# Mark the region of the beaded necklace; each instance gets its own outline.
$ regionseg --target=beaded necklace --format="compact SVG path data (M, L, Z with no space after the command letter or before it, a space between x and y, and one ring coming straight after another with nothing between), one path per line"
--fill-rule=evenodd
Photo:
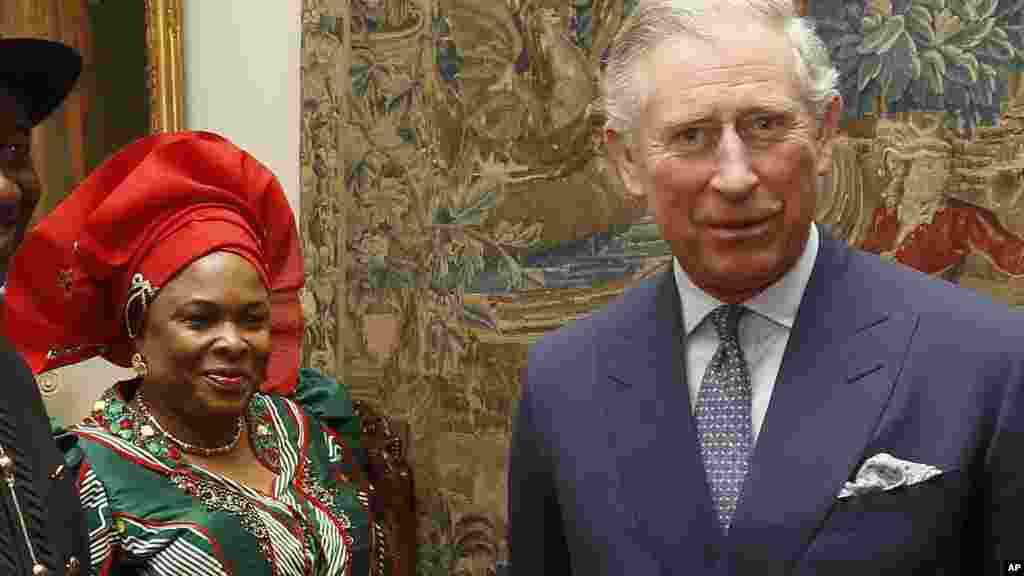
M136 394L140 411L149 421L152 425L170 441L179 447L183 452L204 457L213 457L226 454L234 450L239 445L242 431L245 425L245 419L244 415L239 415L236 421L236 430L233 438L225 445L214 447L204 447L193 444L180 439L163 428L159 422L150 411L141 389Z

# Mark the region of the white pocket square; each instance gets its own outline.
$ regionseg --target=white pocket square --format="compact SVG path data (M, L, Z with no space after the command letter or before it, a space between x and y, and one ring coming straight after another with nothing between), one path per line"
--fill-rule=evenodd
M841 499L864 494L891 490L900 486L910 486L929 479L942 473L940 469L930 465L898 459L887 453L880 453L866 460L858 471L854 482L847 482L837 497Z

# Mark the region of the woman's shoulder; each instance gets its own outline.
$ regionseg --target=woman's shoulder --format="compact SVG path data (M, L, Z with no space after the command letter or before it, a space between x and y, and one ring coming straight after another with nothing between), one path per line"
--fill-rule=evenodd
M300 370L298 385L292 393L286 396L272 394L260 394L278 408L287 407L313 419L317 425L322 426L343 437L350 443L359 443L360 422L354 410L351 398L347 389L334 378L310 368L304 368Z
M87 451L83 445L83 438L88 442L97 434L110 434L108 418L124 406L123 387L127 382L118 382L105 390L100 397L94 401L88 414L79 422L68 425L54 418L50 419L51 432L58 447L64 456L65 464L69 469L79 469L86 460Z

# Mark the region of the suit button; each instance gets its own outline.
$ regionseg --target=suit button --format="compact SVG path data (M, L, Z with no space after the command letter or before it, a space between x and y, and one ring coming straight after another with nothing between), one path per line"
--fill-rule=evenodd
M65 571L66 576L78 576L80 572L80 562L75 556L71 556L68 560L65 565Z
M59 464L55 469L49 476L49 480L58 480L62 479L64 474L65 468L65 464Z

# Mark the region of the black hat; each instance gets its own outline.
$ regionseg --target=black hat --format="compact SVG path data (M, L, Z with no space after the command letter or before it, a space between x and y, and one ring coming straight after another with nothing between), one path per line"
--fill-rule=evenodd
M19 38L0 38L0 90L8 92L17 101L19 126L30 128L40 123L60 104L72 89L82 69L82 60L77 51L61 43L41 39Z

